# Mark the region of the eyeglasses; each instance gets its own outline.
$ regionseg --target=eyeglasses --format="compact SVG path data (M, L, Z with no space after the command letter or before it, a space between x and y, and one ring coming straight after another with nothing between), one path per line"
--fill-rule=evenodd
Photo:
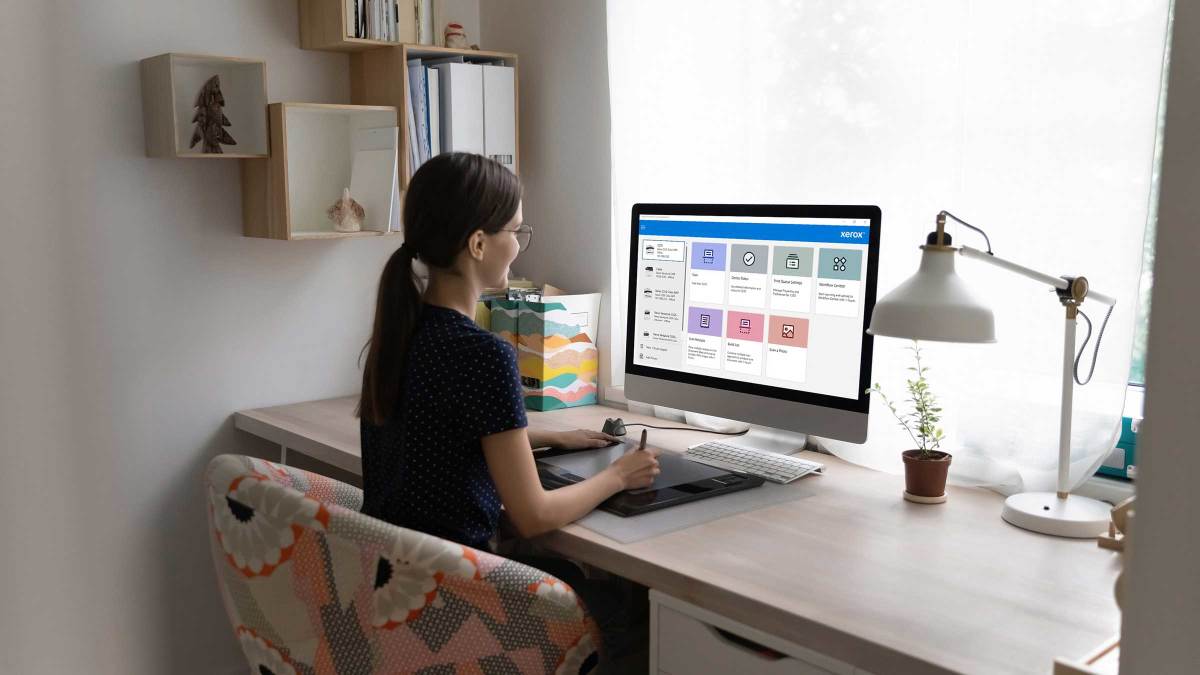
M514 232L519 246L519 251L527 251L530 245L533 233L533 229L531 225L527 224L523 224L515 229L504 228L500 231Z

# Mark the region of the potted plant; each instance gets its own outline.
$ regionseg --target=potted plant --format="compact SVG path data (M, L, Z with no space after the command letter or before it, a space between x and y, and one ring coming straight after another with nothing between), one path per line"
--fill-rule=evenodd
M903 451L902 456L904 462L906 488L904 499L919 503L942 503L946 500L945 488L948 471L952 458L950 454L938 449L944 436L942 429L937 426L942 409L938 405L926 378L929 368L922 363L919 343L914 340L912 348L916 366L907 368L916 376L907 380L908 402L912 407L912 412L902 413L893 402L883 392L878 382L866 392L877 394L889 408L900 424L917 445L917 448Z

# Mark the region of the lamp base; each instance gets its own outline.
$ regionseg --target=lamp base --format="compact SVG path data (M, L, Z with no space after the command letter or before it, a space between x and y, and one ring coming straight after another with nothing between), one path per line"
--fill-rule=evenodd
M1111 518L1111 506L1105 502L1072 494L1061 500L1055 492L1026 492L1012 495L1006 499L1002 514L1004 520L1020 528L1055 536L1078 538L1095 538L1106 531Z

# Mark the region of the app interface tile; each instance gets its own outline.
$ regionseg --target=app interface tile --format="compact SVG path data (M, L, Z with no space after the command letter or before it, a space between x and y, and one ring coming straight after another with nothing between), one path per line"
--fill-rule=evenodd
M635 293L635 333L630 345L634 364L852 399L859 398L866 262L870 236L869 219L838 219L641 215L637 233L638 259Z

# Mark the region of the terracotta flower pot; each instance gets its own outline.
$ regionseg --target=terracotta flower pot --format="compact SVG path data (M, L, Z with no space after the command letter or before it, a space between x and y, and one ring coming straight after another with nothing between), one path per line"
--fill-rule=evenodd
M949 453L938 451L933 452L925 459L921 459L921 451L913 449L902 452L905 469L905 480L906 484L905 499L920 503L940 503L945 501L945 488L948 471L952 458Z

